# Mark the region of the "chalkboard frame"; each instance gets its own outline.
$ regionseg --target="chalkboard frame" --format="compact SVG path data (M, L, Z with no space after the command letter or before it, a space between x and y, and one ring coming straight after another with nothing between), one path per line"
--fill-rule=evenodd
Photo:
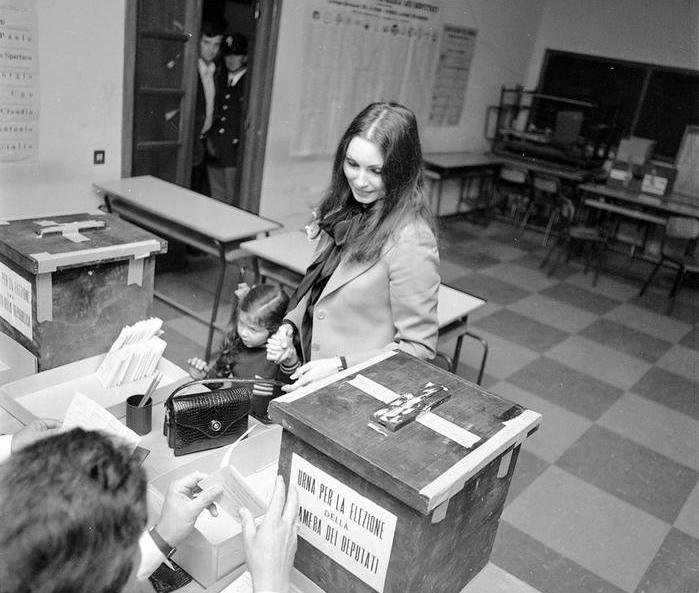
M692 108L699 104L699 70L694 70L571 52L546 48L536 91L581 100L593 101L605 109L616 112L616 123L622 128L622 136L634 135L657 140L654 158L674 163L687 125L699 125L699 107ZM683 86L681 93L654 93L663 77L672 79Z

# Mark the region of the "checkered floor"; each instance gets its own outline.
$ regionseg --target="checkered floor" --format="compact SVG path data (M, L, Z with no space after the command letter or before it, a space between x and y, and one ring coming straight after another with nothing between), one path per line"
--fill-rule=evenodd
M636 296L650 265L625 255L610 257L596 287L575 260L560 266L551 278L538 266L544 251L541 234L529 230L517 239L513 227L497 221L482 227L455 217L444 222L441 243L443 282L489 300L469 321L469 328L489 340L490 352L483 384L487 389L544 414L543 428L524 444L489 565L465 590L469 593L693 593L699 590L699 469L698 340L699 290L696 283L681 290L672 314L665 315L669 275L661 276L642 299ZM211 302L215 279L215 262L207 257L190 259L185 270L157 275L156 287L205 314ZM158 301L155 313L166 320L167 357L182 366L190 355L203 355L206 328ZM474 380L480 349L464 346L459 374ZM236 278L229 272L224 294L231 294ZM223 322L231 313L227 303L218 318ZM450 353L454 344L445 341L439 348Z

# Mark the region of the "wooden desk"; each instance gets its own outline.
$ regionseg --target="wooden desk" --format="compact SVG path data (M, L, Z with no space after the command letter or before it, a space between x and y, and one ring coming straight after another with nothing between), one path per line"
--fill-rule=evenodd
M134 223L218 257L219 261L219 271L210 320L157 291L154 296L209 326L205 357L208 361L210 356L214 329L224 330L215 325L227 263L238 259L243 255L238 247L240 242L281 227L279 223L250 213L152 176L143 176L93 184L103 196L107 209Z
M436 217L440 215L443 181L450 179L460 179L459 204L463 198L466 182L474 179L478 181L478 194L482 193L485 181L492 178L500 165L499 157L489 154L474 152L443 152L439 153L427 153L423 155L423 160L426 177L435 181L437 185L437 191L435 213Z
M494 158L499 160L500 165L509 165L518 168L560 179L562 183L565 183L573 186L588 180L594 178L597 172L593 170L579 169L573 169L537 160L498 155L490 155Z
M315 243L307 239L304 231L291 231L275 234L268 237L241 243L239 247L255 257L256 277L269 277L290 287L295 288L312 259ZM456 343L452 358L452 372L456 373L464 337L468 336L478 340L484 345L485 351L479 372L479 383L482 375L487 353L487 344L478 337L466 331L468 315L485 304L485 300L445 285L440 284L438 299L438 315L440 336L456 330ZM265 267L267 261L291 273L291 275L281 275Z
M699 218L699 196L693 199L675 194L663 197L654 196L619 188L610 187L603 184L585 183L578 186L578 191L591 197L623 204L638 211L651 211L666 218L670 216L682 216Z

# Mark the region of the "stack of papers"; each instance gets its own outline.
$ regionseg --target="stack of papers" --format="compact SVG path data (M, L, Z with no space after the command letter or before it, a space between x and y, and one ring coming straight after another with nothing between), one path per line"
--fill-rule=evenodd
M163 320L156 318L151 318L137 322L132 326L124 327L105 357L97 371L97 376L104 387L109 388L140 379L152 375L155 371L167 344L160 337Z

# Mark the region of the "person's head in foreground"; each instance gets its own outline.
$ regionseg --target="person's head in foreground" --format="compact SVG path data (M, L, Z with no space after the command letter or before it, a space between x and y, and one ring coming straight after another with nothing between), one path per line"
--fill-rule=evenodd
M58 593L119 593L135 569L134 564L138 556L138 540L146 526L146 480L144 472L128 450L115 445L110 439L98 433L75 429L67 432L39 440L13 454L0 468L0 592L5 593L25 592Z

